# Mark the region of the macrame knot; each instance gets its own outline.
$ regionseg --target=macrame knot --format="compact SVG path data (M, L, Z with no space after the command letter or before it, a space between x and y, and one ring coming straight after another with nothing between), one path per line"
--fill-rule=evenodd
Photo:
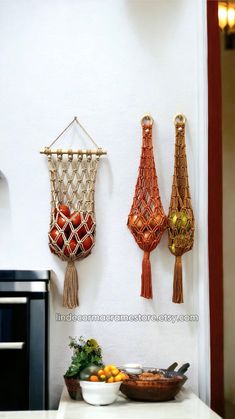
M145 250L142 263L142 267L141 286L141 296L148 299L152 299L153 295L152 294L152 278L151 271L150 256L150 252L146 251Z
M64 286L63 301L63 306L67 308L72 309L78 306L78 279L77 270L74 261L69 260L71 261L68 261L65 276Z

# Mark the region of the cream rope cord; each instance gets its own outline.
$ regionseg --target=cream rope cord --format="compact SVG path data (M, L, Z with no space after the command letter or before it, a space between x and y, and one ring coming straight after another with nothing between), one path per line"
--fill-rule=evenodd
M100 159L99 155L95 156L89 155L63 155L57 154L57 157L48 154L48 164L50 176L51 188L51 210L53 211L58 203L67 203L72 211L76 210L90 213L94 211L94 197L96 177L99 159Z

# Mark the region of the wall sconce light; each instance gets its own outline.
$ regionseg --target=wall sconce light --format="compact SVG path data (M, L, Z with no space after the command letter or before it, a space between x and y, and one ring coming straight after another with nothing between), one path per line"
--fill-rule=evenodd
M224 33L225 43L225 49L235 49L235 3L233 2L226 1L222 2L219 2L218 7L218 14L219 26L223 33Z

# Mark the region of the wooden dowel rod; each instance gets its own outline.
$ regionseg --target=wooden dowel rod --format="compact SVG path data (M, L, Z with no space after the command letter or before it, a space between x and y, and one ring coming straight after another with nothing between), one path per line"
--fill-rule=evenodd
M58 149L56 150L52 150L47 148L43 148L45 149L40 150L40 154L52 155L53 154L61 155L65 154L79 155L83 155L87 154L94 155L106 155L107 153L107 151L102 149L92 150L70 150L62 150Z

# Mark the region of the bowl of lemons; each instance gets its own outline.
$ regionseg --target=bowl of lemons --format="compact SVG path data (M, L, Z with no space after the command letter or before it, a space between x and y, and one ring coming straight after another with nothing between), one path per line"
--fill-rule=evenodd
M93 366L91 369L91 366L84 369L80 374L80 385L84 401L92 405L108 405L114 403L118 397L120 386L123 381L128 378L127 374L121 371L114 365L107 365L102 368Z

